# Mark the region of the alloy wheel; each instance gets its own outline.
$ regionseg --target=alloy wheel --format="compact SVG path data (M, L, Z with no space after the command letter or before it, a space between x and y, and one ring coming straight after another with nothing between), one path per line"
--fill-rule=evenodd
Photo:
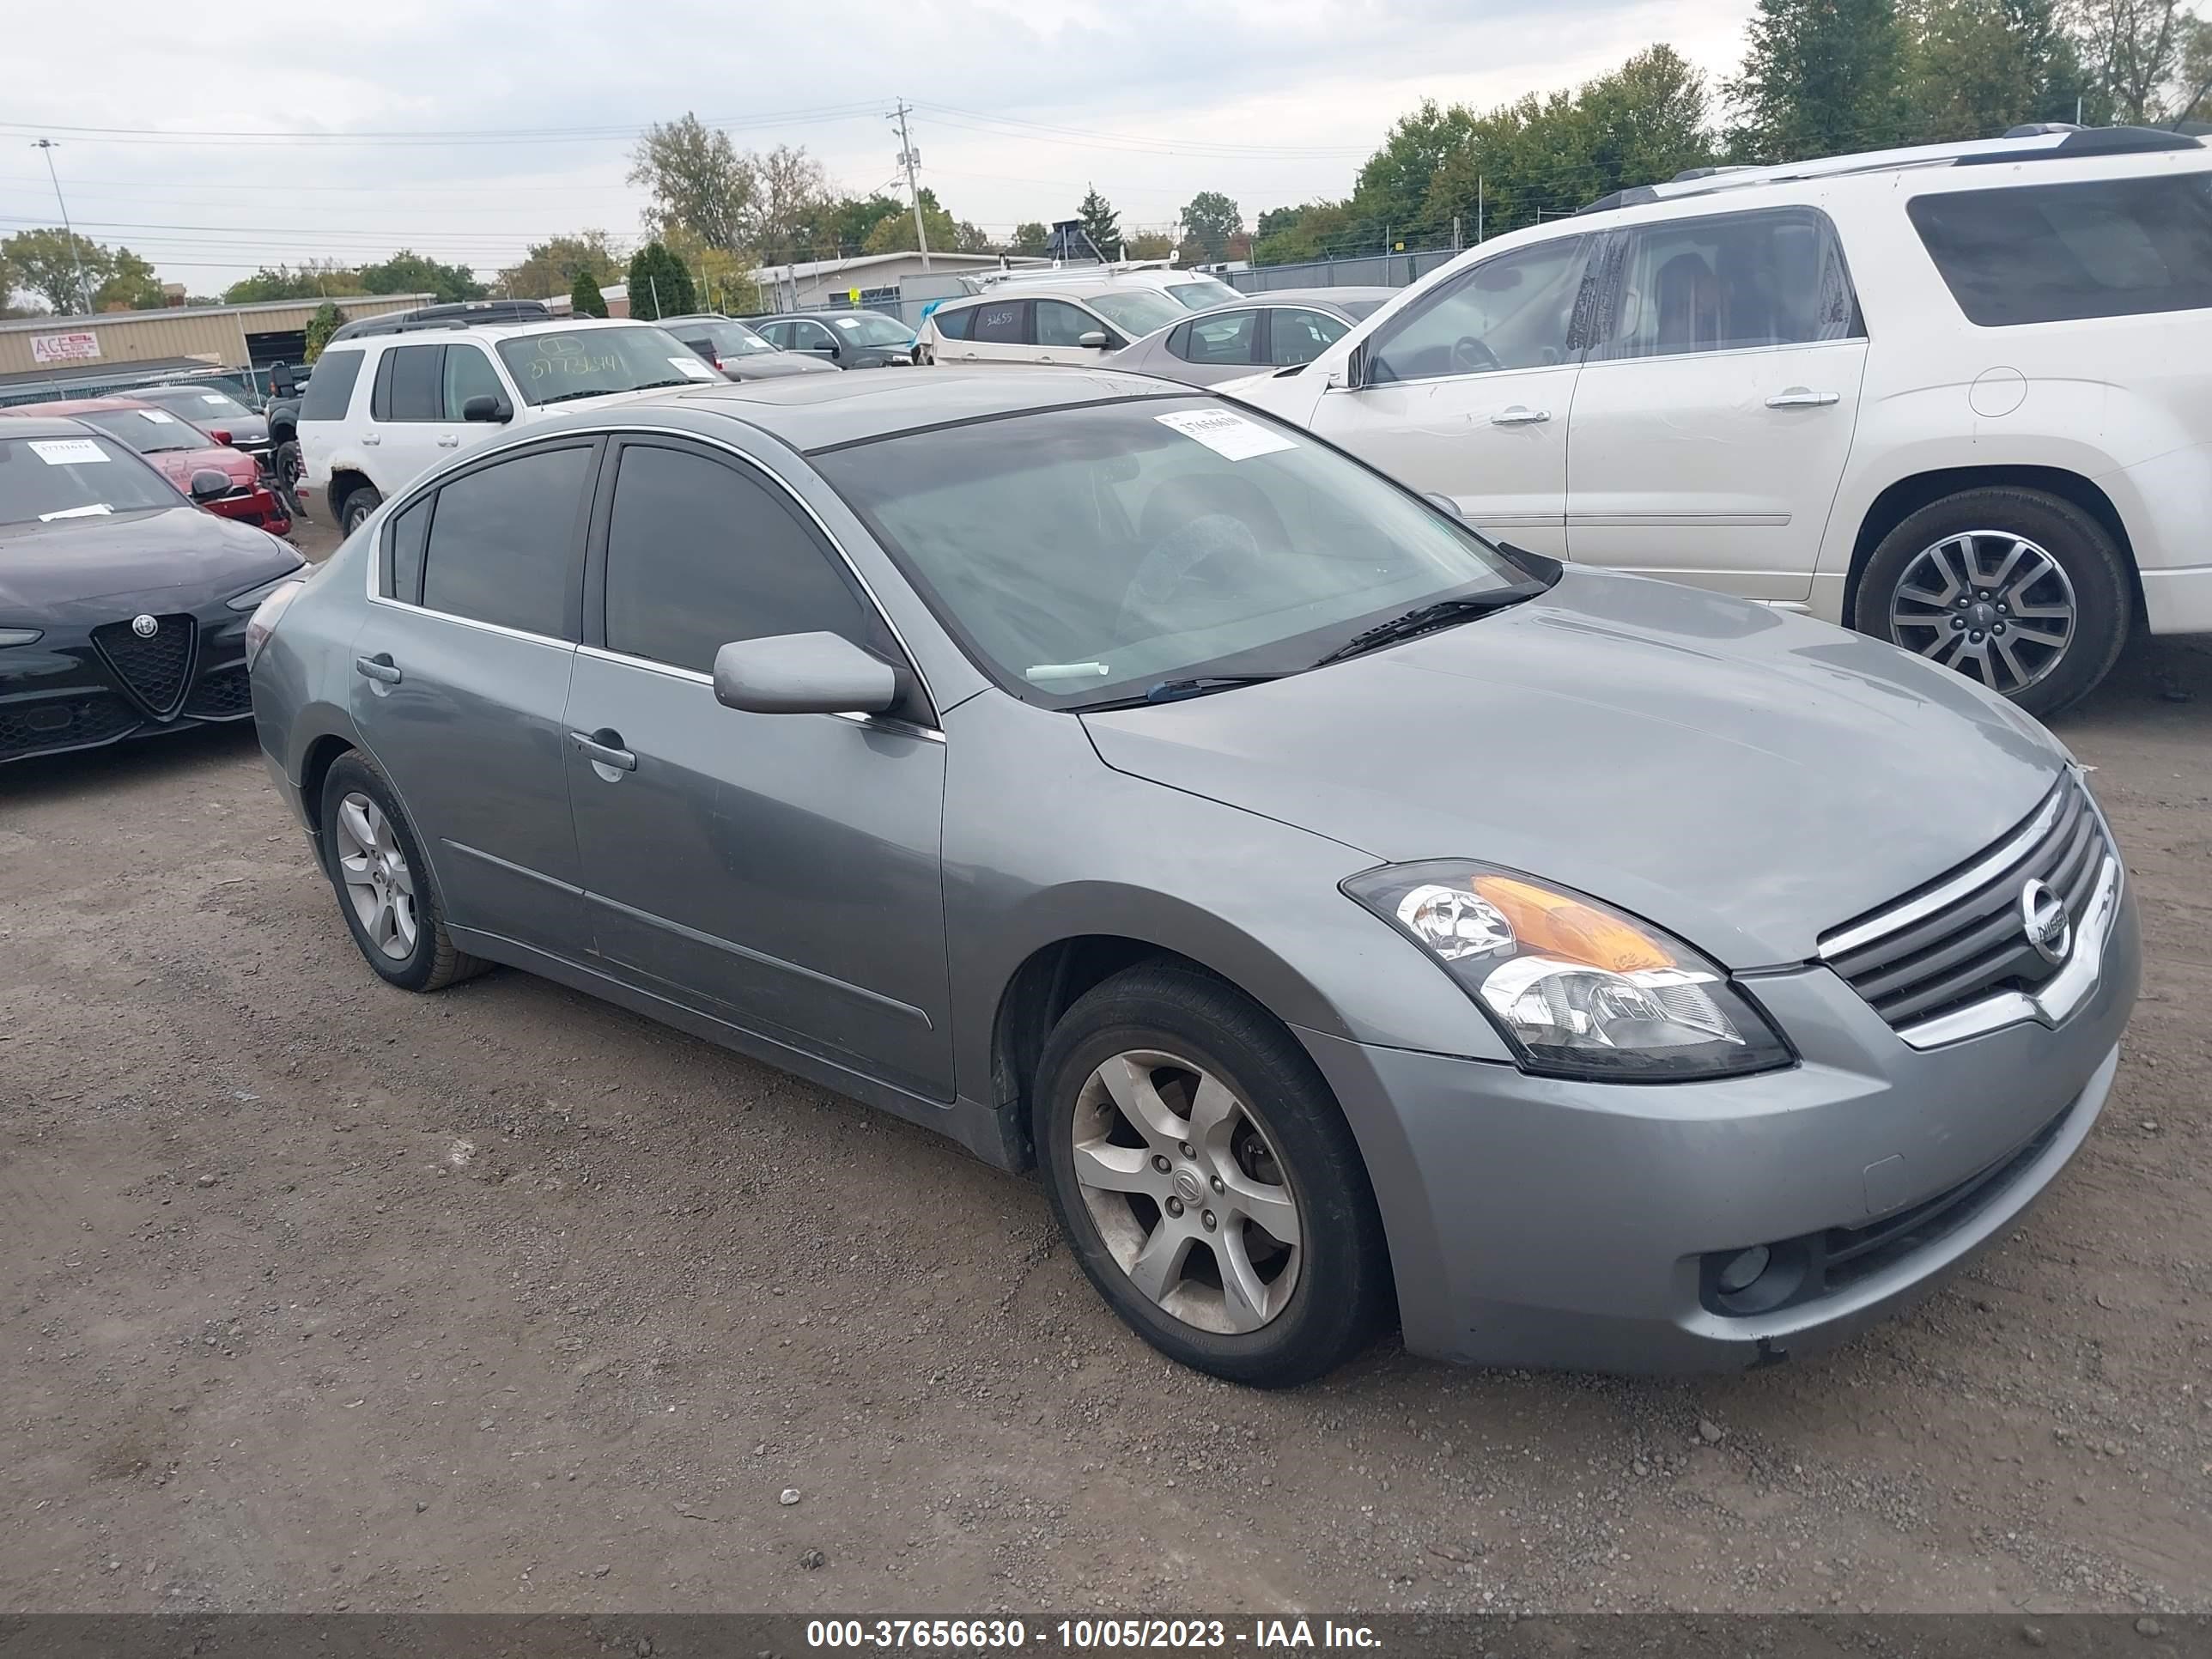
M1890 619L1894 642L1972 677L2002 696L2015 696L2051 673L2063 659L2076 629L2077 611L2073 586L2063 568L2044 547L2008 531L1977 530L1952 534L1921 550L1905 568L1892 599Z
M366 936L382 955L395 961L406 961L415 951L420 927L412 874L390 819L368 794L355 791L343 797L336 817L336 855L348 898Z
M1249 1106L1221 1079L1192 1061L1158 1051L1136 1050L1114 1055L1093 1071L1075 1099L1073 1148L1074 1176L1108 1252L1140 1291L1170 1316L1200 1329L1234 1335L1257 1331L1282 1313L1295 1291L1303 1260L1304 1217L1278 1153Z

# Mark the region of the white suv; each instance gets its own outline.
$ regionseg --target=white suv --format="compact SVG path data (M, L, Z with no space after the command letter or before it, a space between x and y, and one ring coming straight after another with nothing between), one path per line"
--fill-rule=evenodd
M1242 299L1237 289L1209 276L1172 267L1147 265L1071 268L1010 275L973 298L947 301L931 312L916 335L917 360L924 363L1016 362L1075 365L1088 363L1192 314Z
M349 534L395 491L451 456L489 440L512 422L528 422L655 386L720 382L725 378L665 330L646 323L592 319L498 324L398 319L385 326L365 323L322 351L301 401L297 427L307 488L325 493L332 518Z
M2040 714L2065 707L2104 678L2138 616L2153 633L2212 632L2212 154L2193 138L2142 130L2032 129L1996 140L1694 176L1617 193L1576 216L1485 242L1406 292L1304 367L1218 387L1334 441L1423 491L1449 497L1469 520L1533 550L1714 588L1850 624L1955 667Z

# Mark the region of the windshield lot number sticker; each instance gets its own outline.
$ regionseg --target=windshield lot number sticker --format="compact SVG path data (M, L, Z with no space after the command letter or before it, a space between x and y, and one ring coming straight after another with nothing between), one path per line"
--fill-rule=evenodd
M168 424L174 423L174 417L167 412L155 410L142 410L138 411L141 417L152 423L158 424Z
M110 458L95 441L89 440L36 440L29 441L29 447L48 465L64 465L108 462Z
M672 357L667 359L671 365L689 378L702 380L713 380L715 377L712 371L698 360Z
M1162 414L1155 417L1158 422L1200 443L1233 462L1297 447L1293 441L1255 422L1229 412L1207 410Z

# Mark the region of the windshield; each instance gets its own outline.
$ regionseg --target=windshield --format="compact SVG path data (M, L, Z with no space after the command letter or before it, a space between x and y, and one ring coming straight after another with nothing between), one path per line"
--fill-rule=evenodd
M1237 289L1210 277L1200 277L1190 282L1168 287L1165 292L1187 309L1196 311L1208 309L1238 300L1242 297Z
M886 316L861 314L858 315L835 315L825 319L840 334L865 346L906 346L913 344L914 331Z
M588 397L697 382L718 381L722 378L674 337L659 327L638 325L524 335L501 340L497 348L526 404L542 405Z
M1060 708L1129 696L1169 678L1302 671L1368 626L1436 599L1495 592L1524 584L1522 574L1465 527L1353 462L1296 432L1203 398L1139 398L914 433L817 456L819 471L869 522L956 635L1018 696Z
M1142 337L1180 319L1188 313L1160 289L1136 289L1083 296L1085 303L1133 337Z
M0 523L42 522L78 517L99 517L118 512L177 507L184 499L165 479L111 437L86 435L53 438L0 438Z
M203 424L258 418L254 412L226 393L210 390L178 388L129 394L160 403L171 409L182 412L186 419Z
M717 320L707 325L706 336L711 342L718 356L725 357L773 352L777 349L750 328L736 321ZM689 336L692 331L686 326L678 331Z
M119 438L139 453L145 454L170 451L209 449L212 441L186 421L163 409L94 411L77 416L88 424Z

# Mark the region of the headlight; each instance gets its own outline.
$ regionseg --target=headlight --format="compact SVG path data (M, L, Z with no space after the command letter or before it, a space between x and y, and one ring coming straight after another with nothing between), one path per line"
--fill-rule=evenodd
M0 628L0 647L27 645L34 643L42 637L42 630L35 629L16 628Z
M1345 892L1425 948L1505 1035L1526 1071L1611 1081L1668 1081L1735 1075L1789 1064L1792 1052L1760 1012L1716 965L1674 937L1589 898L1485 866L1455 860L1384 866L1345 881Z
M289 583L295 583L301 580L301 566L295 566L293 569L232 597L226 602L228 608L235 611L255 610L270 595Z
M268 589L246 625L244 645L245 665L249 672L288 606L305 587L304 580L287 576Z

